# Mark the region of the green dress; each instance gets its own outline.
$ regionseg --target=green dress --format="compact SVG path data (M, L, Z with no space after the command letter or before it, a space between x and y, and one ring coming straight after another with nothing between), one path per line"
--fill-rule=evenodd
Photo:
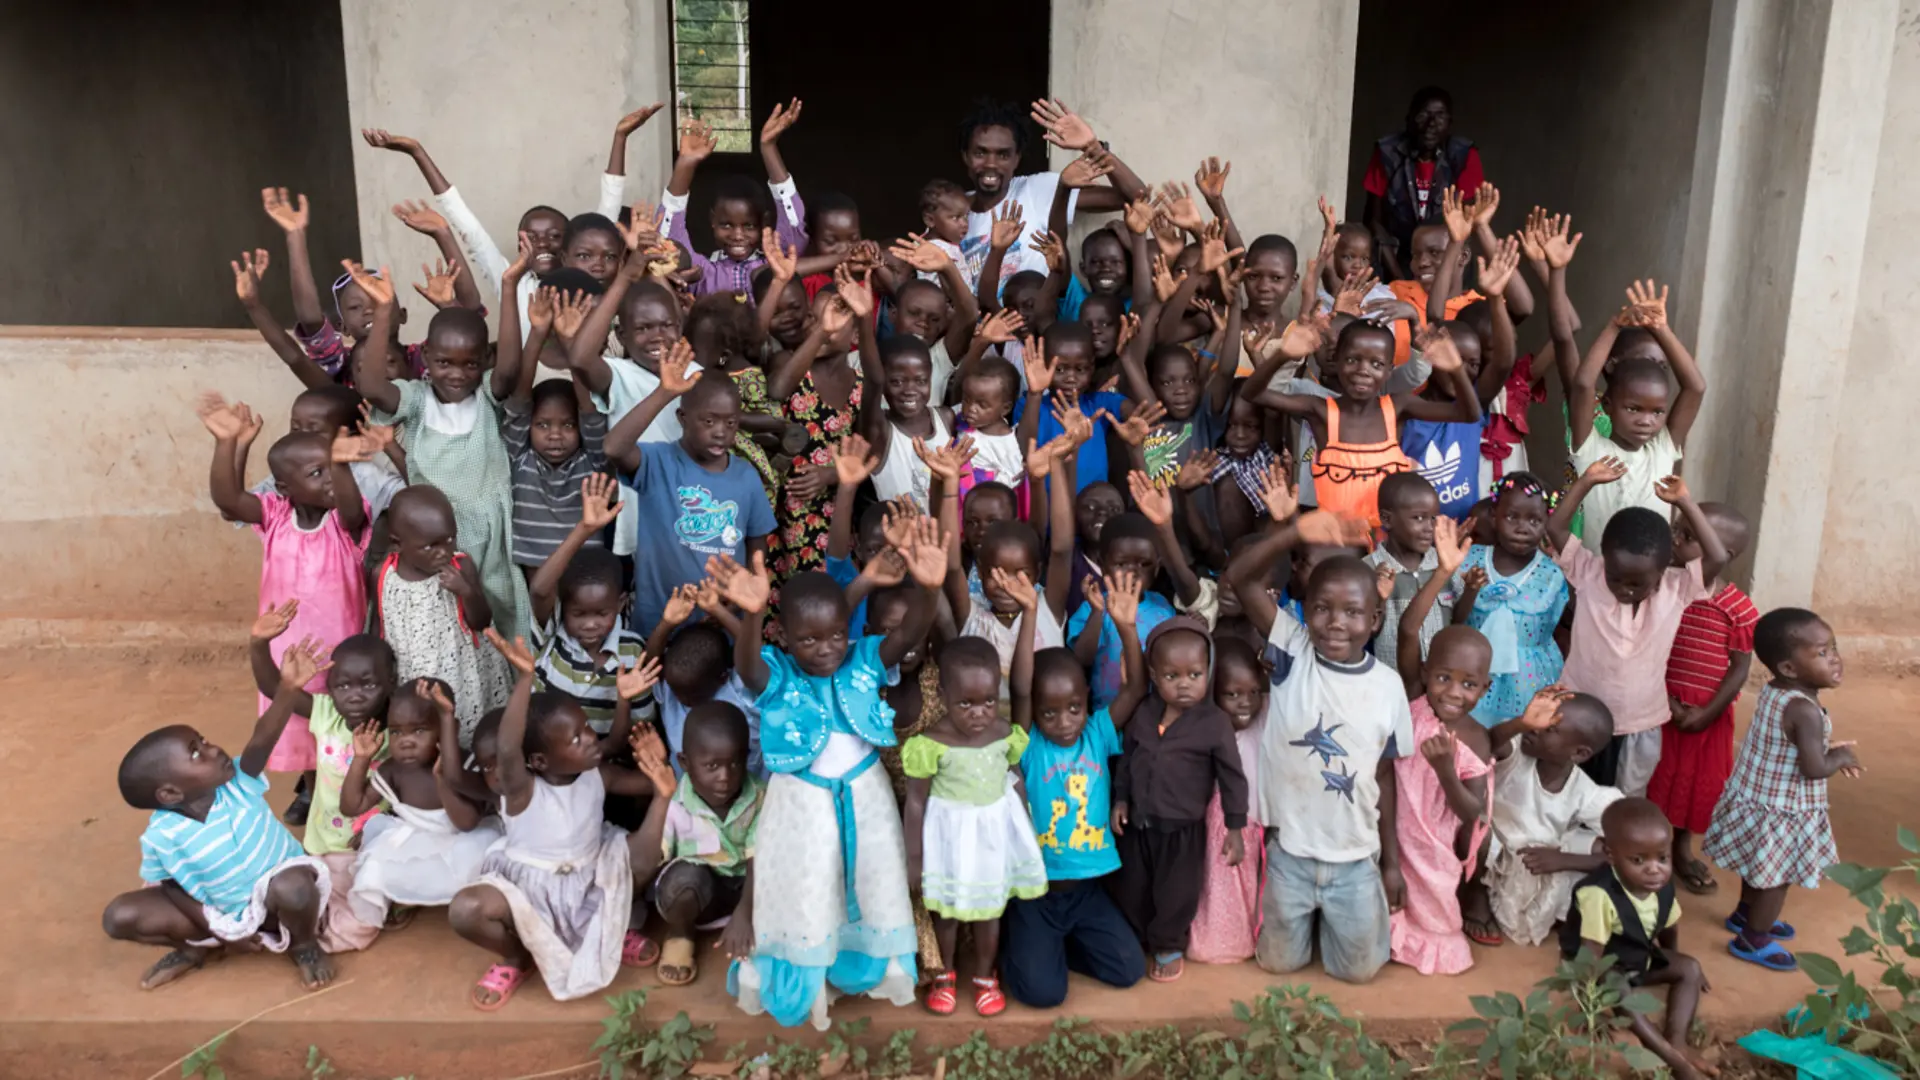
M1009 898L1034 899L1047 893L1047 877L1031 819L1011 773L1030 741L1026 730L1014 725L1007 736L980 747L952 747L921 734L908 739L900 755L906 776L932 780L923 822L921 891L925 906L938 916L969 922L999 918Z
M402 424L402 441L407 454L409 484L430 484L446 495L455 513L458 549L474 560L494 617L494 625L507 639L530 636L530 607L524 578L511 561L512 473L505 443L500 431L501 407L484 380L474 397L452 406L438 401L426 379L397 381L401 401L395 413L376 412L376 422Z

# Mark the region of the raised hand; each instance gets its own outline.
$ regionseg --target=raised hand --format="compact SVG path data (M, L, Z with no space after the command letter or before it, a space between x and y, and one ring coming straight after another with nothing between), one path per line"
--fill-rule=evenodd
M672 590L669 595L661 617L661 621L671 626L680 625L690 619L696 610L699 585L687 581Z
M426 235L433 236L448 231L449 226L445 218L424 201L412 200L404 200L393 205L391 211L395 217L412 230Z
M688 371L694 362L693 348L688 340L682 336L669 350L659 363L659 385L674 395L685 394L705 375L702 371Z
M271 606L259 613L250 628L250 636L253 641L269 641L277 638L287 630L298 613L299 605L298 599L290 599L277 607Z
M1019 202L1011 199L1004 199L993 215L989 235L990 247L1003 251L1011 247L1020 237L1024 230L1023 210Z
M1024 570L1010 573L1004 568L996 566L990 569L990 578L997 587L1008 594L1019 606L1026 615L1030 616L1037 609L1039 598L1036 588Z
M1244 254L1245 247L1236 248L1230 251L1226 248L1225 233L1225 223L1219 219L1207 224L1201 233L1202 241L1200 269L1204 273L1210 274L1227 265L1230 260Z
M855 318L865 320L871 316L874 306L874 295L869 281L855 278L852 267L845 262L834 270L836 291L841 302L849 308Z
M766 569L764 553L756 551L752 556L750 569L742 566L729 555L710 556L706 568L709 575L719 584L722 594L729 603L745 612L756 613L765 611L772 589L770 577Z
M528 300L528 321L530 329L545 331L551 328L558 303L558 291L552 287L544 286L535 290Z
M664 107L664 103L657 103L634 110L622 117L616 124L615 134L622 137L629 136L648 121L652 116Z
M1156 526L1170 523L1172 518L1172 500L1170 491L1156 487L1147 474L1139 470L1131 470L1128 475L1128 485L1140 513Z
M1094 148L1068 164L1061 172L1060 183L1069 188L1088 188L1113 171L1114 163L1111 155L1100 149Z
M912 540L911 530L915 518L922 516L918 506L910 499L902 498L886 502L882 520L882 536L888 545L901 551L911 546Z
M301 689L310 684L314 678L331 668L332 662L327 657L327 651L317 637L307 637L289 648L282 656L279 683L281 689Z
M1369 542L1371 530L1365 520L1324 511L1314 511L1301 516L1296 523L1296 531L1304 543L1331 546L1363 547Z
M1293 478L1289 462L1277 460L1269 465L1265 473L1258 478L1263 503L1274 521L1283 522L1294 515L1298 509L1297 497L1293 489Z
M1489 225L1499 206L1500 196L1498 189L1490 183L1483 182L1477 191L1472 206L1472 216L1475 223Z
M391 282L391 274L387 267L382 266L377 275L369 271L361 264L352 260L342 260L342 266L350 276L354 284L360 287L376 307L391 305L394 300L394 292Z
M1124 212L1125 227L1134 235L1146 235L1152 227L1155 210L1154 204L1147 197L1144 196L1128 203Z
M1004 344L1015 340L1020 331L1024 329L1024 319L1018 312L1011 309L1004 308L980 320L976 330L976 337L988 344Z
M374 423L372 405L363 400L359 406L361 436L379 452L384 452L398 440L398 431L395 426Z
M703 611L711 615L717 615L725 612L727 606L718 582L709 575L696 584L695 589L696 605Z
M453 714L453 703L447 691L440 686L437 682L423 678L415 680L414 689L416 694L432 703L437 713L445 719Z
M1058 357L1046 359L1040 338L1030 335L1023 340L1023 362L1029 392L1043 393L1051 388L1055 371L1059 362Z
M1087 574L1083 580L1083 595L1093 617L1103 617L1107 609L1106 597L1103 591L1103 583L1101 578L1094 574Z
M591 312L592 303L585 290L557 294L558 302L553 315L553 333L564 343L570 345Z
M337 429L332 438L330 446L330 461L335 464L342 464L369 461L379 452L379 448L371 445L363 436L354 434L347 427L343 426Z
M196 412L205 427L217 440L228 441L238 440L244 425L231 406L216 392L209 391L201 394L196 407Z
M243 304L257 301L259 284L270 262L270 254L265 248L257 248L250 252L243 251L238 260L229 261L234 274L236 296Z
M1177 277L1174 268L1165 254L1156 254L1153 260L1152 281L1156 297L1160 303L1165 304L1175 295L1186 276L1185 268L1178 268Z
M1322 347L1331 335L1331 315L1322 313L1315 313L1291 321L1281 334L1279 343L1281 354L1293 360L1313 355Z
M233 406L234 415L240 420L241 428L237 441L242 446L251 446L258 436L264 425L264 416L255 413L245 402L236 402ZM376 448L375 452L384 449L384 443Z
M1654 482L1655 494L1661 501L1670 505L1679 505L1690 499L1690 492L1685 480L1680 475L1669 475Z
M1542 207L1534 206L1528 215L1519 235L1523 253L1526 258L1534 262L1546 262L1544 240L1547 230L1547 213Z
M1457 737L1449 730L1443 730L1420 743L1420 751L1424 759L1438 772L1451 772L1458 743Z
M1338 219L1336 210L1324 195L1318 196L1317 207L1322 220L1323 230L1320 243L1314 263L1321 266L1329 265L1334 255L1337 244Z
M1634 315L1637 324L1650 330L1664 328L1667 324L1666 308L1669 291L1668 286L1659 286L1656 294L1656 282L1651 279L1631 283L1626 291L1628 304Z
M1044 479L1050 474L1054 456L1055 443L1059 440L1051 440L1044 446L1036 445L1036 440L1029 438L1026 459L1026 468L1027 476L1034 479Z
M1430 364L1434 372L1444 373L1458 371L1463 368L1463 361L1449 333L1442 326L1430 324L1419 331L1414 337L1413 348L1423 354Z
M581 523L593 530L603 529L617 519L623 504L617 500L619 485L610 475L595 472L583 478L581 486L582 504Z
M351 743L353 756L357 759L370 759L377 755L385 744L386 731L378 719L370 719L353 729Z
M1209 156L1202 161L1194 176L1194 184L1204 197L1211 200L1223 197L1225 187L1231 168L1231 161L1222 162L1219 157Z
M1392 564L1382 562L1374 569L1376 589L1381 601L1391 600L1397 584L1398 572Z
M1132 446L1141 446L1154 427L1165 418L1166 408L1158 400L1149 402L1134 411L1132 416L1124 420L1103 409L1099 415L1105 416L1123 441Z
M508 662L520 675L530 675L534 672L536 659L523 637L515 637L509 642L495 627L488 626L483 632L486 639Z
M1099 148L1099 141L1091 126L1056 99L1042 99L1032 103L1031 116L1035 123L1042 128L1048 142L1066 149L1090 152Z
M1362 315L1366 298L1377 283L1377 278L1371 268L1364 268L1345 279L1336 295L1332 311L1337 314L1345 314L1357 317Z
M1056 421L1060 423L1064 432L1048 445L1056 448L1055 454L1062 457L1071 453L1077 453L1079 447L1090 441L1093 435L1094 427L1092 418L1081 411L1077 392L1063 391L1055 395L1053 410Z
M1138 335L1141 323L1139 315L1134 313L1127 313L1120 318L1117 329L1115 351L1116 355L1124 353L1127 347Z
M662 664L660 659L646 654L633 666L620 668L616 676L616 690L621 698L631 701L644 697L660 679Z
M1471 233L1472 221L1468 210L1464 207L1461 192L1455 187L1450 186L1442 193L1442 217L1452 243L1463 243Z
M1522 726L1528 730L1537 731L1549 729L1560 721L1562 705L1574 697L1574 692L1555 684L1539 690L1530 700L1521 717Z
M946 578L949 559L948 545L951 538L942 531L936 519L930 516L922 516L914 520L911 548L902 549L908 570L915 582L928 589L939 588Z
M405 136L392 134L385 129L363 128L361 132L363 139L373 148L390 150L401 153L412 154L418 152L422 145L415 139Z
M1173 225L1196 235L1202 233L1205 223L1185 183L1168 182L1162 184L1155 201L1166 214Z
M1449 576L1456 572L1469 555L1472 545L1472 530L1442 514L1434 523L1434 547L1440 571Z
M843 487L854 486L866 480L880 465L879 457L873 454L868 440L858 434L848 434L833 449L833 464L838 484Z
M1034 235L1028 242L1031 249L1043 256L1050 272L1064 272L1066 267L1066 257L1064 244L1062 240L1049 231L1042 231Z
M1189 491L1195 490L1211 482L1215 471L1219 467L1220 458L1218 453L1211 449L1204 449L1189 457L1181 466L1174 483L1182 490Z
M773 110L761 128L760 139L761 144L772 144L796 123L802 112L803 103L797 96L784 106L776 102Z
M1593 484L1604 484L1616 482L1626 475L1627 467L1619 457L1607 456L1593 462L1583 472L1581 478Z
M1504 292L1509 281L1519 265L1520 253L1520 243L1517 236L1512 236L1500 241L1491 258L1481 257L1477 258L1479 291L1488 296L1495 296Z
M302 193L290 198L287 188L262 188L263 208L269 217L287 233L305 231L309 222L309 206L307 197Z
M1468 569L1462 576L1462 595L1475 594L1486 588L1491 581L1484 566L1475 566Z
M653 787L657 797L668 797L677 789L678 781L667 759L668 752L658 733L651 724L635 724L629 733L629 746L633 754L637 770L645 776Z
M1128 570L1116 571L1110 578L1106 603L1107 614L1117 625L1126 626L1137 625L1139 605L1144 587L1137 574Z
M679 156L695 164L702 162L716 150L717 142L710 124L698 118L689 118L682 126L679 144Z
M1569 234L1571 227L1571 215L1554 215L1543 229L1540 238L1543 256L1551 268L1562 268L1569 264L1574 256L1583 234Z
M905 557L899 549L890 546L883 549L867 562L861 570L861 576L868 578L877 588L890 588L903 582L907 574L907 565Z
M888 250L892 256L906 263L916 271L931 273L938 273L952 262L951 258L942 247L927 240L923 234L910 233L907 238L895 241Z
M438 308L450 307L456 303L455 285L463 268L457 263L450 266L442 260L437 260L435 264L421 264L427 280L423 283L415 283L414 287L418 293Z
M975 451L972 435L963 435L953 443L936 449L930 449L922 438L914 438L912 443L915 454L928 468L933 477L940 479L948 488L957 483L962 470L974 455Z
M628 252L646 252L663 242L658 230L665 213L664 208L641 201L634 204L631 208L628 221L624 226L616 223Z

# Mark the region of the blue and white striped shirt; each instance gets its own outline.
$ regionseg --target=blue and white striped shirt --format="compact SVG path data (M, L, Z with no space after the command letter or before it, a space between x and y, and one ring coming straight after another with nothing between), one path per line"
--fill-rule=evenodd
M142 879L153 884L172 879L195 900L235 918L244 913L250 903L255 883L284 863L305 853L300 843L275 815L264 798L269 785L264 776L250 776L237 769L234 779L218 789L204 823L172 810L155 810L141 839L142 861L140 871Z

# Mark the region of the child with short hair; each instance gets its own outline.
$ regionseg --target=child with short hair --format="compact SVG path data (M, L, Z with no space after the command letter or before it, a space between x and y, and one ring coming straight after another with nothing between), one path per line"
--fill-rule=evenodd
M1026 485L1025 448L1011 423L1012 410L1020 394L1020 378L1012 363L999 357L987 356L960 373L960 402L953 436L970 436L975 458L963 476L959 496L966 498L975 485L988 482L1000 483L1016 491L1023 510L1033 496Z
M1625 465L1618 481L1596 492L1588 506L1581 537L1590 544L1601 539L1612 516L1626 507L1640 507L1666 516L1658 490L1661 479L1677 472L1688 435L1701 407L1707 384L1697 365L1666 324L1667 287L1655 294L1653 281L1634 282L1627 291L1628 305L1601 333L1582 361L1569 388L1569 435L1572 445L1571 468L1580 473L1602 459L1615 458ZM1595 389L1619 330L1630 325L1650 331L1668 365L1637 357L1622 360L1610 368L1604 396ZM1610 420L1608 434L1601 434L1593 421L1596 399ZM1677 396L1670 393L1668 367L1679 384Z
M1302 541L1333 545L1365 542L1367 526L1355 519L1314 512L1264 535L1235 557L1226 574L1254 628L1267 634L1273 686L1259 758L1259 818L1268 824L1265 888L1255 959L1263 969L1280 974L1297 970L1311 961L1316 911L1324 968L1334 979L1368 982L1390 956L1390 912L1405 902L1396 828L1394 759L1413 750L1412 718L1401 681L1364 651L1381 618L1374 574L1360 559L1346 554L1331 557L1314 568L1302 592L1305 622L1279 606L1266 589L1267 568ZM1276 522L1294 518L1298 505L1286 488L1275 485L1266 496Z
M777 626L789 652L760 644L772 587L764 554L755 553L751 571L724 555L711 558L708 570L743 616L735 641L735 668L761 708L763 754L775 774L768 784L757 845L752 953L735 953L732 980L740 1007L750 1014L767 1013L785 1027L808 1021L824 1031L832 994L869 994L902 1006L914 1000L916 939L907 881L904 841L896 804L874 748L895 742L892 710L879 695L888 670L925 641L935 616L933 591L947 574L948 535L929 518L918 518L905 557L917 588L908 619L886 637L869 636L849 647L845 595L825 573L803 573L787 581Z
M881 390L864 394L858 417L859 431L875 462L870 470L875 495L882 500L910 499L923 514L931 509L928 497L931 475L913 452L913 439L937 448L952 441L956 418L934 391L936 365L926 342L907 333L892 337L876 347L870 334L861 333L860 356L867 385ZM849 486L843 478L840 483L843 493Z
M989 346L1010 342L1019 319L1013 312L1001 311L982 321L972 285L966 279L961 262L933 240L913 236L895 243L888 254L919 272L920 276L896 283L891 296L893 333L918 337L927 347L931 363L930 402L935 405L947 404L950 378L956 369L976 361Z
M1569 958L1578 950L1613 957L1616 969L1634 986L1668 985L1670 989L1664 1033L1655 1029L1645 1013L1630 1011L1631 1028L1642 1043L1681 1077L1695 1080L1707 1074L1686 1050L1699 995L1707 990L1707 980L1696 958L1677 951L1679 913L1669 860L1673 842L1671 828L1658 807L1645 798L1627 797L1610 804L1602 815L1603 844L1608 865L1590 872L1577 886L1561 932L1561 954Z
M1742 878L1741 900L1725 925L1737 935L1728 945L1733 956L1778 971L1794 970L1799 960L1779 942L1794 938L1794 927L1780 920L1789 885L1816 888L1825 869L1839 860L1828 810L1827 781L1836 774L1855 778L1863 771L1851 741L1832 741L1831 718L1818 699L1819 692L1841 684L1842 664L1835 634L1823 618L1803 608L1778 608L1761 617L1754 631L1754 652L1773 676L1763 688L1731 776L1716 808L1702 853Z
M1254 957L1260 916L1261 850L1265 827L1258 819L1250 798L1248 819L1241 831L1242 860L1231 862L1225 845L1228 832L1221 793L1216 791L1208 806L1206 815L1208 860L1205 881L1194 916L1187 955L1199 963L1240 963ZM1242 639L1214 635L1213 702L1228 716L1250 792L1259 792L1259 747L1265 731L1269 693L1267 677L1252 646Z
M505 701L512 682L505 659L481 643L482 632L493 627L493 612L472 559L461 552L455 512L444 494L429 484L415 484L398 493L388 513L394 548L374 573L371 625L394 649L397 682L406 685L421 677L439 678L451 687L462 748L469 746L481 715Z
M1709 596L1704 583L1717 575L1728 560L1727 551L1679 476L1668 476L1655 484L1660 501L1676 507L1700 541L1701 559L1682 567L1672 565L1673 534L1665 518L1638 506L1625 507L1607 522L1598 556L1571 533L1570 518L1593 488L1620 481L1630 470L1611 456L1592 463L1561 500L1547 526L1558 553L1555 560L1580 598L1573 615L1572 643L1561 680L1568 688L1594 693L1606 701L1615 721L1616 736L1609 753L1587 767L1602 783L1612 782L1628 795L1644 795L1660 755L1663 727L1672 717L1663 681L1646 677L1649 671L1664 672L1687 607Z
M384 731L376 719L368 719L353 730L353 757L339 796L339 812L350 822L384 806L389 812L366 817L347 902L355 918L370 926L398 929L410 922L417 907L449 905L457 891L476 880L487 851L503 832L461 762L453 704L441 680L420 679L396 692L388 705Z
M931 913L942 956L955 958L959 922L969 923L973 944L974 1010L980 1017L999 1015L1007 1003L994 973L1000 945L1000 918L1009 899L1035 899L1046 892L1046 871L1026 809L1024 785L1015 769L1029 742L1028 732L999 714L1002 677L994 645L978 637L959 637L948 643L939 656L943 718L904 742L900 755L908 783L903 815L909 879L919 879L923 902ZM949 1015L956 1009L955 965L950 965L934 978L925 1006L936 1015ZM996 583L1018 598L1024 612L1038 604L1032 587L996 568Z
M1568 583L1558 564L1541 548L1548 517L1548 492L1537 478L1525 472L1509 472L1493 485L1491 518L1492 544L1476 543L1449 585L1457 593L1453 617L1482 632L1492 645L1491 681L1474 712L1481 725L1491 727L1521 713L1539 690L1559 682L1564 658L1553 636L1570 597Z
M511 465L499 426L500 398L482 378L488 327L477 313L457 307L437 313L427 331L425 379L391 382L382 364L363 354L356 363L357 384L382 422L403 424L411 484L431 484L442 492L455 511L461 548L471 558L492 613L515 636L525 636L528 619L525 578L511 562L513 497ZM376 305L373 336L378 341L394 315L394 294L390 281L370 277L360 265L349 260L342 264ZM466 696L456 682L456 702Z
M277 661L289 645L311 637L325 650L360 632L365 623L367 600L363 564L369 540L370 510L360 494L349 463L369 460L375 452L364 437L349 436L343 428L323 433L290 433L275 442L268 455L275 489L259 495L243 489L237 457L239 441L249 428L244 419L215 395L202 398L199 409L202 422L217 440L209 478L212 501L229 519L252 525L263 543L259 612L264 615L293 602L287 618L298 634L276 649ZM317 749L305 722L275 730L278 741L266 764L275 771L302 773L301 788L307 794L288 809L288 823L304 824L311 799ZM262 685L262 711L270 703L276 679Z
M921 242L932 245L945 254L958 271L968 293L975 292L979 268L970 266L961 246L967 235L970 209L967 193L958 183L938 177L924 185L919 195L918 204L922 227ZM943 275L938 272L915 267L923 280L936 281Z
M698 972L692 931L725 926L719 945L730 957L750 950L753 939L753 860L765 789L748 768L749 730L745 714L730 702L710 701L689 709L679 752L680 778L657 751L658 741L635 740L636 761L657 792L642 826L633 836L633 878L651 892L652 906L667 927L657 971L663 984L676 987L693 983Z
M519 673L487 756L475 753L497 799L505 837L486 854L479 879L453 895L447 918L457 934L499 956L470 990L468 1002L483 1013L501 1010L536 966L554 1000L572 1000L606 988L622 966L649 966L659 954L637 930L629 930L633 884L629 833L602 818L607 795L664 797L645 776L604 762L616 746L594 736L580 707L562 695L533 691L535 658L522 639L510 643L490 627L486 639ZM633 736L637 754L658 746L658 736L645 727ZM650 673L639 672L639 680L651 683Z
M709 222L717 248L710 257L692 253L692 263L703 272L693 289L696 297L724 291L747 294L752 276L767 260L760 247L763 229L774 228L781 240L797 251L807 246L806 207L778 149L776 140L796 122L803 108L800 98L784 105L777 103L760 130L758 143L767 174L767 187L771 200L743 178L728 177L717 192L710 213ZM691 183L700 164L718 148L710 125L694 118L683 126L679 142L679 153L661 202L665 215L662 225L664 235L692 251L692 243L685 220Z
M1672 722L1663 727L1662 753L1648 786L1648 795L1667 816L1675 831L1674 866L1683 886L1698 896L1717 889L1709 867L1693 855L1692 835L1706 832L1734 765L1734 707L1751 667L1754 628L1760 616L1747 594L1731 582L1722 581L1711 597L1691 604L1682 615L1665 675ZM1733 561L1745 550L1751 530L1746 518L1730 505L1707 501L1699 509ZM1691 522L1680 516L1673 524L1673 565L1680 566L1702 559L1702 547Z
M306 232L309 221L308 198L303 194L290 198L286 189L262 189L263 209L285 234L291 292L295 317L293 336L302 359L330 379L354 386L353 354L364 344L380 350L399 372L395 377L417 377L424 373L423 345L400 346L397 327L405 322L404 309L378 337L372 333L372 320L377 304L345 273L332 283L333 314L330 318L322 308L306 245ZM397 216L411 227L433 229L430 221L437 221L436 240L446 237L444 219L428 210L404 204L394 207ZM279 339L256 319L256 325L297 374L303 371L279 348ZM478 309L480 295L470 282L463 287L474 297L473 307ZM448 258L458 261L461 254L455 249ZM258 270L264 273L265 259L258 259Z
M1092 423L1094 433L1080 448L1076 464L1076 478L1081 487L1110 479L1107 417L1117 422L1130 413L1133 405L1120 393L1096 389L1093 382L1096 359L1091 331L1084 323L1062 321L1054 323L1026 352L1027 391L1017 404L1013 414L1020 444L1036 441L1043 446L1067 430L1059 416L1064 409L1076 409Z
M262 774L282 730L294 716L295 701L325 668L310 641L287 650L272 705L259 717L237 761L190 726L176 724L147 733L130 748L118 767L118 786L127 805L153 812L141 839L141 879L150 886L119 895L106 906L101 922L109 938L171 947L141 978L142 989L154 989L201 968L215 952L256 939L270 952L289 952L306 990L316 990L333 981L334 969L318 941L331 892L327 864L301 850L300 844L274 816L264 797L270 785Z
M661 679L654 691L661 728L674 758L669 763L678 765L677 755L685 751L684 728L693 708L713 702L729 704L740 710L748 722L748 770L763 780L767 775L760 748L759 727L760 710L733 667L731 633L738 633L738 621L719 599L718 585L709 578L696 585L683 586L687 594L676 594L646 643L649 654L661 658ZM689 623L696 608L708 614L705 620Z
M1401 618L1413 603L1416 595L1442 569L1435 542L1441 511L1440 500L1431 483L1419 472L1404 472L1387 476L1380 485L1377 502L1385 539L1364 559L1375 570L1383 606L1382 625L1373 640L1373 653L1381 662L1397 672L1404 671L1398 660ZM1417 637L1418 657L1423 660L1434 637L1453 621L1455 595L1443 590L1425 609Z

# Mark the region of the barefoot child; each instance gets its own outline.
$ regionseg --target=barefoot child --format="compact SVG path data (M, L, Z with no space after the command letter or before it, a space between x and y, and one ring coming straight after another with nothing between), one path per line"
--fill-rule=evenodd
M1851 741L1832 741L1830 716L1818 700L1819 691L1840 685L1843 667L1834 633L1825 621L1808 610L1781 607L1762 616L1754 630L1754 652L1773 676L1764 689L1703 846L1704 855L1741 877L1741 900L1725 925L1737 935L1728 945L1732 955L1776 971L1794 970L1799 962L1780 942L1794 938L1794 927L1780 920L1789 885L1816 888L1824 869L1839 860L1828 810L1828 779L1837 774L1856 778L1862 770Z
M331 876L318 857L303 854L298 841L274 816L264 797L269 786L262 773L284 726L293 718L296 699L326 670L311 639L287 649L273 704L259 717L238 762L188 725L173 725L145 734L127 753L118 767L118 788L128 805L153 812L141 839L141 879L150 886L117 896L104 911L101 922L110 938L172 948L141 978L142 989L156 988L200 968L215 951L254 943L272 952L289 952L309 992L331 983L335 970L318 942L328 903Z
M944 718L907 740L900 753L908 781L903 815L909 879L920 879L922 900L932 913L941 956L955 958L959 922L970 924L973 947L974 1011L982 1017L998 1015L1007 1005L994 968L1000 951L1000 918L1009 899L1035 899L1046 892L1046 872L1026 808L1025 789L1015 769L1029 742L1027 729L1012 724L998 711L1002 679L997 652L985 639L962 637L947 644L939 658ZM926 1000L928 1011L945 1016L955 1011L956 962L935 976ZM1023 611L1038 604L1033 588L997 570L998 585L1019 597Z
M1617 969L1633 986L1670 986L1664 1033L1656 1029L1644 1013L1631 1014L1634 1035L1682 1078L1697 1078L1717 1070L1702 1068L1685 1049L1699 996L1710 988L1697 959L1677 951L1680 912L1671 876L1672 830L1657 807L1645 798L1629 797L1614 802L1602 815L1602 840L1608 864L1580 880L1562 926L1561 949L1565 957L1580 949L1614 957Z
M608 505L619 489L613 478L597 472L585 476L576 487L581 514L564 539L531 578L530 588L536 656L536 691L555 691L568 697L581 707L594 731L617 746L625 746L626 732L613 730L617 702L621 699L616 686L620 671L644 662L645 642L626 620L630 598L622 586L622 569L617 558L603 548L586 546L620 516L619 503ZM654 720L655 704L651 695L627 702L630 719L646 725Z
M672 987L690 984L698 977L693 931L726 927L718 946L729 956L749 952L753 939L753 861L765 787L748 772L748 726L742 710L724 701L711 701L689 709L677 757L683 774L677 780L655 741L636 739L634 749L640 769L663 795L655 797L633 842L633 878L651 893L651 905L666 925L658 969L661 982Z
M1675 836L1674 866L1683 886L1696 895L1714 892L1717 886L1707 865L1693 855L1692 835L1705 833L1732 769L1734 758L1734 705L1751 669L1753 631L1760 615L1747 595L1732 582L1723 582L1710 598L1691 604L1683 614L1665 676L1673 722L1663 727L1662 755L1649 783L1648 794L1673 823ZM1699 507L1733 561L1744 551L1751 531L1746 518L1728 504L1703 502ZM1702 558L1701 544L1690 523L1682 517L1673 523L1673 566L1683 566Z
M504 838L485 855L479 880L454 894L447 918L457 934L499 956L470 991L469 1002L483 1013L500 1010L536 965L555 1001L572 1000L606 988L622 965L647 966L659 955L637 931L629 930L633 885L628 832L602 820L607 794L663 797L643 775L602 763L617 748L594 736L580 707L559 694L533 692L535 659L522 640L510 643L489 628L487 640L519 673L498 729L492 759L481 761L491 787L497 783ZM652 682L648 672L635 672L638 681Z
M1210 853L1204 885L1191 930L1188 958L1203 963L1239 963L1254 957L1259 920L1264 827L1251 808L1242 835L1243 858L1236 864L1229 861L1226 846L1227 828L1220 794L1216 792L1207 809L1207 845ZM1250 644L1241 639L1215 635L1214 704L1228 715L1250 791L1258 791L1258 747L1264 735L1269 695L1267 676Z
M384 730L371 719L353 730L353 760L340 795L339 812L350 821L384 804L388 812L371 815L364 825L348 903L355 917L367 925L397 929L411 920L415 907L448 905L456 892L477 880L485 853L502 834L501 826L461 765L453 703L438 680L420 679L392 697ZM374 764L384 749L387 758Z

